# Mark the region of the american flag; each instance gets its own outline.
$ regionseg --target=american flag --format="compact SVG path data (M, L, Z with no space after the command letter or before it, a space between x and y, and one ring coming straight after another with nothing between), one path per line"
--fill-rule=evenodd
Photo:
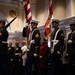
M52 0L49 0L49 12L48 17L46 21L45 26L44 25L46 39L48 40L49 35L50 37L50 31L51 33L50 29L50 25L53 12L52 5Z
M28 23L28 27L27 32L29 37L30 31L30 23L32 20L31 9L30 4L30 0L23 0L25 13L26 19L26 23Z
M29 25L32 19L31 10L30 4L30 0L23 0L24 4L25 13L26 19L26 21Z

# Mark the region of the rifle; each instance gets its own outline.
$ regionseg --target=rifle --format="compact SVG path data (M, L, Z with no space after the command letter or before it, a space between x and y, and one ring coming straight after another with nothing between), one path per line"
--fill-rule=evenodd
M7 28L8 28L13 21L17 18L17 16L4 27Z

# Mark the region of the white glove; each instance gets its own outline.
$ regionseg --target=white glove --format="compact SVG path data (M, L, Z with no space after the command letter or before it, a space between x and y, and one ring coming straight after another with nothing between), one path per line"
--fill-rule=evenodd
M68 40L68 43L71 44L72 42L72 40Z
M10 60L13 61L13 59Z
M60 51L57 51L57 54L60 54Z
M39 57L42 58L42 56Z
M35 57L39 54L34 53L34 57Z
M68 53L65 55L68 56Z
M35 40L31 40L30 43L30 44L34 44L35 42Z
M55 50L51 49L51 53L55 52L53 51Z

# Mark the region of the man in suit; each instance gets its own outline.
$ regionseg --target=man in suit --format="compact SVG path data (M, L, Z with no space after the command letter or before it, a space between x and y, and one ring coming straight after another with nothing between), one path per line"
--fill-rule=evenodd
M68 75L72 75L73 73L73 66L75 63L75 23L71 23L70 26L71 31L69 35L68 36L67 49L67 54L69 63L68 70L67 69L68 73L67 71Z
M62 54L63 47L64 41L64 33L59 27L59 20L55 19L53 20L52 21L52 28L54 28L53 32L51 34L51 40L50 38L51 42L51 49L50 53L51 51L50 58L50 63L51 71L50 69L51 73L50 71L51 75L62 75L60 74L61 72L60 73L62 65L62 59L61 61L62 56L61 58Z
M38 57L40 43L40 33L38 29L37 30L38 21L32 20L31 25L32 30L30 34L30 49L27 55L27 59L25 67L25 75L31 75L31 71L33 63L34 63L34 65L36 72L37 75L40 75L40 71L39 62L39 55ZM38 71L38 72L37 73L37 71Z

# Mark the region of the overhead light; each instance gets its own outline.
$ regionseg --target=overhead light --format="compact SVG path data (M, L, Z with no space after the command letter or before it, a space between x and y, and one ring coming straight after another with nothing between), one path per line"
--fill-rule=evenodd
M17 15L16 11L12 10L11 11L10 9L9 14L11 17L15 17Z

